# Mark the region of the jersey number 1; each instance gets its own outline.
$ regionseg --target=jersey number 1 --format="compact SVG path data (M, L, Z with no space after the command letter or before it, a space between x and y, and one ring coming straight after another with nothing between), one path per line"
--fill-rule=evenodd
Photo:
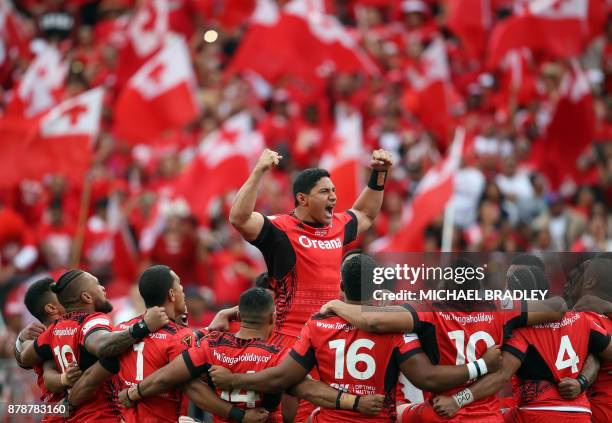
M137 354L136 359L136 374L135 381L143 381L143 376L144 370L143 372L144 364L143 353L145 345L144 342L139 342L141 343L134 344L133 347Z

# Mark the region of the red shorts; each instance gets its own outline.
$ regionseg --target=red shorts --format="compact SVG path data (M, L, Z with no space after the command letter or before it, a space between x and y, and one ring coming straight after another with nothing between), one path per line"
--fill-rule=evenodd
M474 418L464 413L448 419L439 416L434 410L432 405L428 402L417 404L412 404L407 407L403 407L401 404L398 408L398 423L434 423L458 422L494 423L501 423L504 421L502 417L498 415L487 417Z
M589 413L571 412L567 412L543 410L528 410L513 408L510 412L504 415L504 419L506 423L548 423L552 422L557 423L591 423L591 417Z
M607 423L612 422L612 403L608 401L610 400L606 397L604 401L595 400L595 398L590 398L590 402L592 414L591 419L593 423Z
M268 339L267 343L283 346L291 349L297 340L297 337L274 331ZM305 422L309 417L315 408L314 404L303 400L300 400L295 420L296 423ZM310 376L317 380L321 379L315 368L311 371Z

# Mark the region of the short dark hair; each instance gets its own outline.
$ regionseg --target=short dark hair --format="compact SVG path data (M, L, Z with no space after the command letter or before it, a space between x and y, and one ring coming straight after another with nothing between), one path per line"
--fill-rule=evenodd
M294 181L293 185L293 189L294 201L296 207L298 204L297 197L298 193L303 193L308 194L312 190L319 180L325 177L331 177L328 171L324 169L318 168L310 168L302 171L297 175Z
M254 283L254 287L256 287L266 289L272 289L270 284L269 281L268 273L267 272L263 272L256 277Z
M27 289L24 300L25 305L30 313L41 322L46 321L46 313L44 309L45 305L51 301L51 294L52 296L51 286L54 282L53 278L49 277L45 277L36 281Z
M537 266L525 266L514 269L508 280L508 290L525 290L529 291L538 290L550 290L550 285L549 281L543 270Z
M351 257L343 263L341 271L342 283L343 291L347 300L352 301L363 301L370 298L370 291L373 285L372 283L374 276L374 270L377 266L377 262L370 256L364 253L360 253ZM365 285L362 290L362 281L365 281Z
M164 305L169 291L173 285L173 279L170 267L163 265L155 265L146 269L141 275L139 279L139 291L147 308Z
M274 301L270 293L266 289L255 287L247 290L242 293L239 300L239 310L241 321L249 323L253 323L260 324L264 322L274 310Z
M532 254L523 253L513 257L511 261L511 265L517 265L532 266L540 268L544 273L545 269L544 262L538 257Z

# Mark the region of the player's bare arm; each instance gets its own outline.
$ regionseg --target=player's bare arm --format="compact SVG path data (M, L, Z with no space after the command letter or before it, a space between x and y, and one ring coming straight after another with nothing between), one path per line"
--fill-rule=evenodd
M135 401L156 395L166 392L176 385L181 385L191 380L192 376L182 355L179 355L165 366L157 370L147 377L136 386L124 390L119 393L119 401L126 407L131 407Z
M75 362L70 363L64 374L57 370L57 366L54 361L50 360L44 363L43 368L43 378L45 387L51 392L56 393L63 392L66 388L74 385L78 380L82 374L81 370Z
M217 387L221 389L244 389L267 393L277 393L287 389L302 381L309 372L289 355L277 366L268 368L260 372L248 374L238 373L233 373L229 370L220 366L212 366L209 371L209 375Z
M528 313L527 317L527 324L531 325L552 322L561 320L568 310L567 304L563 298L556 296L558 297L552 297L545 300L537 301L527 301L527 308Z
M577 378L562 378L557 385L560 396L565 399L570 400L574 399L591 386L596 379L598 375L600 367L600 361L593 354L589 354L586 359L580 374Z
M322 382L307 378L288 390L289 394L310 402L320 407L331 409L336 409L339 403L341 409L345 410L356 411L365 415L376 415L381 412L384 401L384 395L367 395L359 396L347 393L341 392Z
M163 307L152 307L147 310L142 321L132 326L132 328L121 331L105 331L99 330L88 335L85 341L85 348L92 354L100 358L114 357L122 353L135 343L140 342L142 337L137 330L144 330L145 335L157 331L169 323L169 319ZM134 327L143 323L147 326L145 327Z
M23 349L20 354L16 352L16 360L20 366L28 368L34 365L43 363L43 359L38 354L34 346L34 341L27 341L23 343Z
M366 187L359 196L353 205L351 210L357 218L358 223L357 232L359 234L369 229L380 211L382 205L384 193L384 184L390 169L393 163L391 155L388 151L380 149L373 152L370 165L372 172L371 178Z
M261 231L264 222L263 215L254 211L257 198L257 192L261 181L265 173L274 166L277 165L282 158L279 154L266 148L262 153L251 174L247 180L238 192L235 198L230 211L229 221L247 241L251 241L255 240Z
M374 307L344 303L339 300L333 300L324 305L321 309L321 313L333 312L359 329L369 332L381 333L400 332L412 332L414 325L413 319L411 313L401 306Z
M227 401L220 399L213 390L199 379L195 379L182 386L183 391L198 408L209 412L220 418L228 419L233 408L237 408L233 404ZM263 408L255 408L246 410L234 410L234 413L244 413L244 417L242 418L242 422L263 423L268 419L269 412Z
M27 346L32 344L35 339L47 328L43 324L36 322L26 326L25 328L21 330L17 337L14 350L14 356L17 362L20 367L27 368L31 366L23 364L21 355Z
M513 355L507 352L503 352L502 357L502 366L497 372L488 374L469 387L459 392L452 396L439 396L433 399L433 405L434 409L438 415L448 418L453 416L459 409L466 405L496 393L506 384L510 382L512 375L521 367L521 361Z
M605 315L610 318L612 318L612 303L597 296L589 294L581 297L576 303L574 307L574 311L589 311Z
M405 376L418 388L430 392L438 392L450 389L463 384L473 378L475 371L477 376L483 376L486 374L495 372L501 367L502 359L501 351L497 345L487 350L479 360L465 365L433 365L425 353L418 353L406 360L400 365L400 369ZM469 369L471 365L473 369Z
M84 372L72 388L68 397L69 404L76 407L85 403L93 397L100 384L111 377L114 373L108 370L98 361Z
M601 360L606 361L612 361L612 341L611 339L607 346L601 353L597 354L597 355Z
M229 330L229 324L231 319L238 317L238 306L234 306L234 307L226 309L220 310L215 316L207 328L211 331L225 331Z

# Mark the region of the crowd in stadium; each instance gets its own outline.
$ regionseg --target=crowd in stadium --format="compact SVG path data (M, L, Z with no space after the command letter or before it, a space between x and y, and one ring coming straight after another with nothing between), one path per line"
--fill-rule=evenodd
M312 0L178 0L20 1L0 0L0 273L0 303L3 321L0 357L11 357L13 340L22 329L36 320L27 312L23 297L34 281L47 274L56 280L70 268L80 268L99 279L114 307L113 322L126 322L146 309L136 283L143 270L155 264L169 265L184 286L190 327L207 327L218 310L236 305L258 275L272 268L262 243L230 215L237 194L264 147L280 156L260 181L254 209L266 216L287 215L299 204L291 189L300 170L337 162L344 153L357 154L359 190L344 195L338 180L338 214L351 207L370 176L369 161L374 151L388 153L393 163L384 182L384 202L366 227L352 228L363 216L344 217L354 234L343 250L385 251L376 242L389 239L390 245L405 251L441 252L443 245L444 206L431 208L432 215L416 217L423 207L412 207L451 163L457 140L461 138L459 162L452 171L452 250L479 252L603 252L612 250L612 100L612 19L609 2L593 0L552 0L546 7L568 14L582 9L580 35L566 45L522 40L510 48L499 43L501 26L525 13L527 1L515 0ZM15 160L8 145L26 139L55 106L103 87L101 118L85 155L52 156L59 171L50 170L34 153ZM151 65L161 52L180 52L183 44L188 54L188 93L158 116L140 113L137 102L125 100L141 74L163 82L168 75ZM221 154L214 148L250 142L248 171L237 184L222 168L197 173L199 156ZM313 25L338 37L341 47L322 53L311 45L318 35ZM225 124L233 117L248 116L250 140L241 139ZM289 26L300 16L309 22L310 38L301 39ZM357 115L357 131L342 133L343 125ZM346 151L339 148L343 136L359 141ZM298 329L317 308L299 311ZM264 228L284 223L265 219ZM198 191L214 194L201 200Z

